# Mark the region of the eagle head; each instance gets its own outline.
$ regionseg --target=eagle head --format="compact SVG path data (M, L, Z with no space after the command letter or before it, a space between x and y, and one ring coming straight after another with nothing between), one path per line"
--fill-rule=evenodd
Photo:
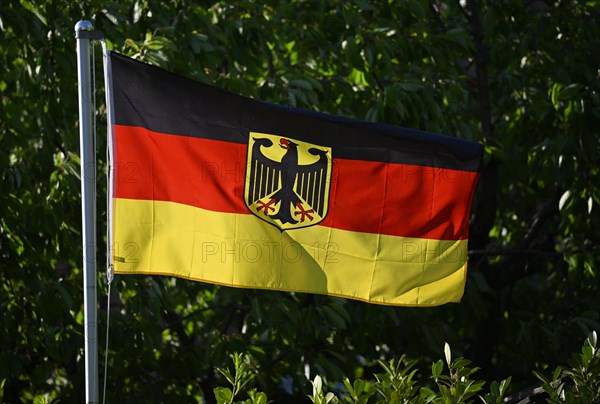
M293 146L297 146L297 144L288 139L282 138L280 140L280 147L285 148L283 149L289 150L290 146L295 145Z

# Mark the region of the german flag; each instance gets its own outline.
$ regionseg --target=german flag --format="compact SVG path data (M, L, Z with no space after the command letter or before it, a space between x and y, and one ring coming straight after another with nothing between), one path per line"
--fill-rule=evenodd
M414 130L276 105L240 96L209 85L194 81L111 52L107 64L111 160L110 221L113 265L116 273L170 275L220 285L333 295L386 305L431 306L460 301L465 287L469 214L472 197L479 176L482 148L480 144Z

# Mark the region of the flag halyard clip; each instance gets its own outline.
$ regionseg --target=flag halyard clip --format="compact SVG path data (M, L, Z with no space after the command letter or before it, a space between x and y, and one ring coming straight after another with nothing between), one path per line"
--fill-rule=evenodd
M107 277L107 283L109 286L112 282L114 278L114 267L112 264L107 266L106 279Z

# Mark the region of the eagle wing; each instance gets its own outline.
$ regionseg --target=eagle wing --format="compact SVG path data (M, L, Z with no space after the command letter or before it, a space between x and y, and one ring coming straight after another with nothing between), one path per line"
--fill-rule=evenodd
M298 194L322 217L326 206L326 200L328 165L327 151L315 148L310 148L307 152L320 158L315 162L307 165L298 165L296 192Z
M270 139L264 138L255 138L254 141L248 176L249 185L248 198L248 203L251 204L273 193L280 187L281 171L282 170L281 163L268 158L262 153L261 146L270 147L274 144Z

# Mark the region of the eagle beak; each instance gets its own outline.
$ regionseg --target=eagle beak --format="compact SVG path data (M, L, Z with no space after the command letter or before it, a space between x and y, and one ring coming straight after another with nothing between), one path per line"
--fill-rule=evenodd
M280 141L280 147L285 148L283 149L288 149L289 147L289 141L287 139L281 138Z

